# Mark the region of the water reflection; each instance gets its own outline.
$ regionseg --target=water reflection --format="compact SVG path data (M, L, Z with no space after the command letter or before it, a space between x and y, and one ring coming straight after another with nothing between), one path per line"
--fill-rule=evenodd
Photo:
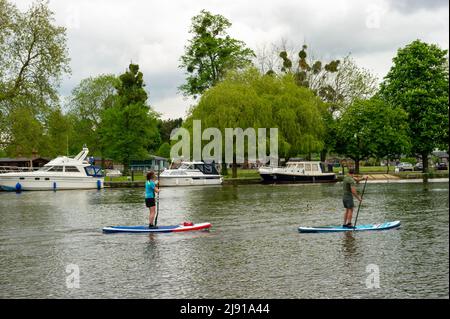
M343 247L344 257L349 258L353 257L357 254L357 250L355 237L353 231L348 231L343 233Z

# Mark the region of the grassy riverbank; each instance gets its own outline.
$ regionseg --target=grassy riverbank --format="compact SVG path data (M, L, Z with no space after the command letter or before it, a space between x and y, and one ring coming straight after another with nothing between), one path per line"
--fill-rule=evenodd
M259 173L257 169L238 169L236 178L232 178L232 170L228 169L228 174L224 176L224 181L231 180L247 180L260 179ZM401 172L395 173L395 167L391 166L389 169L389 174L401 178L409 179L412 178L423 178L424 174L418 171L409 172ZM361 166L360 169L360 174L386 174L387 170L386 166ZM449 170L445 171L433 171L425 175L426 177L431 178L441 178L449 176ZM106 177L104 181L111 182L131 182L132 180L131 176L121 176L119 177ZM133 181L137 182L141 182L145 181L145 175L136 173L134 176ZM334 167L333 172L337 174L341 171L341 167ZM346 168L345 173L349 172Z

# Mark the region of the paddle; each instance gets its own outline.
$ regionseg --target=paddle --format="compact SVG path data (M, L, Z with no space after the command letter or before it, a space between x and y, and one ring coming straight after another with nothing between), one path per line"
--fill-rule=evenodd
M359 204L355 220L353 227L357 228L356 227L357 221L361 205L365 190L368 178L367 176L366 179L363 189L361 196L361 202L360 200Z
M157 225L157 220L159 213L159 191L158 191L156 201L157 206L156 209L156 214L154 224L155 228ZM160 178L160 167L158 162L158 181L157 186L158 184L158 188L159 190L160 184L159 180Z

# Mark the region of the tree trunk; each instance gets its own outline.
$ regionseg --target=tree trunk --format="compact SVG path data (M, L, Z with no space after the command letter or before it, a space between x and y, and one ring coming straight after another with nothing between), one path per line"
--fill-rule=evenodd
M228 170L227 165L226 163L222 163L221 166L221 175L223 176L227 176L228 174Z
M324 149L324 151L323 149L320 153L320 160L321 162L325 162L326 160L327 152L328 151Z
M232 178L237 178L237 168L236 157L234 154L233 158L232 171Z
M359 158L358 160L355 160L355 174L359 174L360 162Z
M221 165L221 174L222 176L226 176L228 175L228 171L227 164L225 161L225 156L223 151L222 154L222 162L220 163Z
M423 173L427 173L428 171L428 153L422 153L421 155L423 167L422 171Z
M387 158L387 174L389 174L389 162L390 164L389 158Z

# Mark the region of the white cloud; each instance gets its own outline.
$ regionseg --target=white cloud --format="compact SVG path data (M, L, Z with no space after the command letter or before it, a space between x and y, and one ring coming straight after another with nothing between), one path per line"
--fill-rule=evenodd
M181 95L177 95L177 96L165 98L158 101L157 105L152 105L153 109L157 112L161 114L161 118L164 119L184 117L186 116L190 106L194 104L194 101L190 98L185 98ZM187 106L183 111L184 112L180 112L180 106Z

